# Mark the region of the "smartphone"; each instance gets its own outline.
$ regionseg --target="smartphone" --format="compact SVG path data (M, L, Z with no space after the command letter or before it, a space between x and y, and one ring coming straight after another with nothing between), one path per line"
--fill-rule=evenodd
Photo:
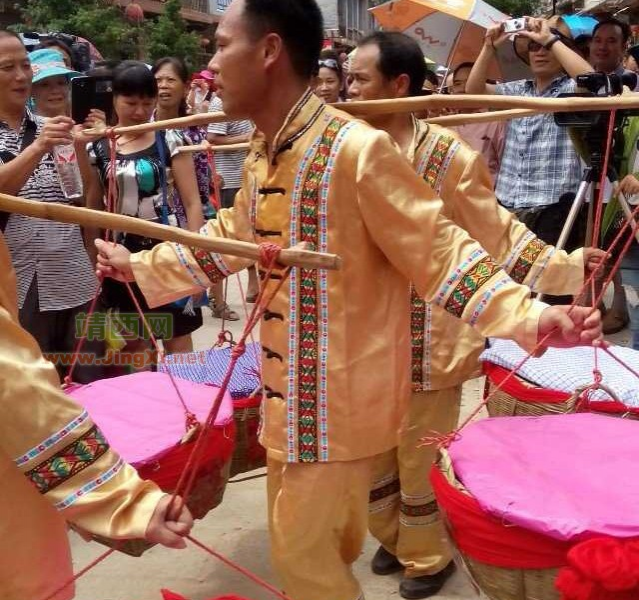
M109 76L78 76L71 80L71 113L72 118L76 123L80 124L84 122L88 116L91 109L98 109L102 111L106 114L107 124L112 123L113 111L113 95L112 78Z
M511 19L504 21L503 31L506 33L515 33L526 30L526 17L521 18Z

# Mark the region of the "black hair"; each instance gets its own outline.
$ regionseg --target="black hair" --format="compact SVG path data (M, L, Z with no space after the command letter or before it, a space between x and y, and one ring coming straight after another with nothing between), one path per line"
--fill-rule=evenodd
M166 65L170 65L179 78L184 84L188 84L190 76L189 71L184 61L177 57L164 57L156 61L153 66L151 72L155 76L160 69ZM178 115L181 117L187 115L188 111L187 103L185 98L182 98L178 110Z
M118 95L129 96L138 96L146 98L156 98L158 93L157 83L154 76L146 65L139 61L127 60L120 63L113 71L113 92L114 96Z
M472 69L475 63L471 62L463 62L454 68L453 73L453 79L458 72L463 69Z
M275 33L281 37L295 72L302 79L309 79L315 72L322 47L324 34L322 14L315 0L245 0L243 17L248 21L250 33L254 39L258 39L270 33Z
M53 38L49 38L41 41L35 50L46 49L59 49L65 52L70 58L73 63L74 54L70 46L63 41L58 39Z
M403 74L409 75L409 96L420 96L426 76L427 69L423 54L417 42L406 34L390 31L377 31L363 38L357 46L363 46L371 44L377 45L379 49L379 70L386 79L394 79Z
M607 25L619 27L622 34L622 43L625 45L630 37L631 33L630 25L613 17L606 17L599 21L594 28L592 34L594 38L598 30L602 27Z
M437 76L436 72L427 67L425 71L425 81L429 81L435 88L439 87L439 80Z

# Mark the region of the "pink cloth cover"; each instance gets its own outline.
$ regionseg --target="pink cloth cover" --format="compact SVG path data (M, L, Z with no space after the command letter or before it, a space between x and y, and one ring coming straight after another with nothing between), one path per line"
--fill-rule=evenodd
M459 439L451 444L449 451L457 477L486 512L512 524L561 540L581 541L597 534L623 538L639 536L639 421L583 413L537 417L504 417L482 420L471 424L462 431Z
M181 441L185 434L185 412L167 373L143 372L135 374L97 381L86 385L78 385L68 389L67 393L85 408L113 446L127 462L139 467L160 457ZM218 387L174 378L188 409L202 422L206 418L218 391ZM222 427L233 421L233 404L229 393L224 396L215 424Z

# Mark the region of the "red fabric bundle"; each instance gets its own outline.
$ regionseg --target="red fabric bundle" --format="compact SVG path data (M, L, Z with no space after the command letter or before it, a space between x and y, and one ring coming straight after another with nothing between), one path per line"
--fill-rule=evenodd
M562 600L637 600L639 596L639 540L626 541L609 538L595 538L575 545L567 554L568 565L561 569L556 581L556 586L562 595Z

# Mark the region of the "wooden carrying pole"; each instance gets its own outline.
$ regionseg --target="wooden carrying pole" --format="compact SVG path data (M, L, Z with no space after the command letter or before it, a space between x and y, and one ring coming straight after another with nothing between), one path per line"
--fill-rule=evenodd
M146 221L138 218L55 203L23 199L0 193L0 210L60 222L76 224L90 228L116 230L161 240L175 242L188 246L201 248L208 251L251 259L255 261L259 260L259 247L255 244L241 241L208 237L185 230ZM281 250L278 260L282 265L317 269L336 270L340 268L341 260L337 255L319 253L299 248L290 248Z
M599 98L593 97L535 98L493 95L433 95L425 97L415 97L385 100L362 101L341 103L335 106L344 111L357 116L377 115L419 111L428 109L455 108L531 109L542 113L551 112L594 111L639 108L639 94L634 94L620 96Z
M532 110L538 113L584 111L596 111L616 109L639 109L639 94L629 94L620 96L599 98L591 97L547 98L533 98L495 95L433 95L429 96L367 101L347 102L332 105L341 110L359 117L374 115L415 112L424 110L448 108L457 109L472 108L503 109L523 109ZM228 117L222 112L196 114L195 115L125 127L117 127L112 129L113 134L135 133L185 127L227 121ZM89 133L108 133L108 129L88 130ZM513 118L505 114L503 118Z
M504 121L519 118L527 117L542 114L538 111L529 109L512 109L508 110L501 110L477 113L463 113L431 118L426 119L428 123L432 123L447 127L477 123Z
M207 151L216 152L225 152L243 150L248 150L251 144L247 143L242 143L222 145L213 145L206 143L188 146L183 146L178 148L178 153L186 153L209 152Z

